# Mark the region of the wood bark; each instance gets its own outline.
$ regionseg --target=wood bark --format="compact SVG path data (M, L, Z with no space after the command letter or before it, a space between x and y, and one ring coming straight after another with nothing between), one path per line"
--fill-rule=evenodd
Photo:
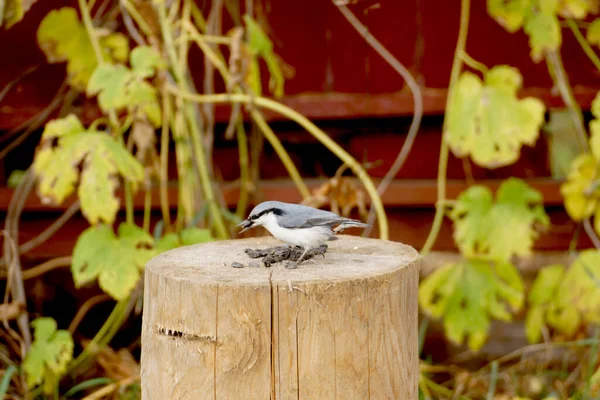
M281 243L271 237L216 242L171 250L151 260L146 266L142 343L142 396L143 400L196 399L416 399L419 374L418 357L418 295L419 257L414 249L400 243L342 235L339 240L331 243L325 257L303 263L295 270L286 269L279 263L270 268L231 268L232 261L248 265L251 260L244 252L244 248L267 248Z

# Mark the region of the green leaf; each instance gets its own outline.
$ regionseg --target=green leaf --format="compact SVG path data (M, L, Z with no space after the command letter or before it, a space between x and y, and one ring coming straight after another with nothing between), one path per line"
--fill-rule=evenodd
M158 101L156 89L143 79L153 74L154 63L159 62L155 59L150 59L147 51L141 51L137 48L132 51L132 63L136 63L137 68L132 71L123 65L102 64L96 68L89 81L87 89L88 96L98 95L98 102L103 111L127 109L131 112L142 112L155 127L161 126L161 109Z
M495 66L486 75L484 84L476 75L465 71L460 77L454 90L448 112L448 128L445 136L450 148L457 157L470 156L476 164L488 168L494 168L511 164L518 159L522 144L533 145L537 139L540 128L544 120L544 106L542 102L533 98L517 99L516 94L521 85L522 79L517 69L509 66Z
M529 303L536 306L543 305L550 301L555 296L556 292L564 277L565 271L564 267L561 265L552 265L541 269L536 278L530 290L528 297Z
M523 287L521 279L515 267L507 262L492 264L480 259L466 259L454 265L448 265L436 271L424 280L420 286L419 295L419 301L424 311L433 317L443 316L446 335L451 341L461 344L466 336L470 349L477 350L483 345L488 334L491 318L507 321L512 319L509 309L517 310L521 307L523 300Z
M533 306L528 310L525 321L526 335L529 343L537 343L540 339L542 334L542 330L544 326L544 308L540 306Z
M527 185L524 181L514 178L509 178L500 185L496 197L496 202L492 204L492 196L490 190L481 186L474 186L463 192L458 198L450 214L450 218L454 221L454 238L462 254L471 257L478 255L487 255L502 260L508 260L513 255L526 255L530 253L533 241L538 236L538 232L533 227L537 224L544 226L549 225L549 220L543 208L541 194Z
M501 25L508 31L512 33L516 32L517 30L521 28L526 18L528 17L532 10L532 0L488 0L487 3L488 13Z
M474 186L463 192L458 198L452 210L450 216L454 221L454 238L462 253L468 256L472 256L478 253L482 253L487 250L481 247L481 238L485 236L491 227L487 223L487 217L493 204L493 197L491 192L488 188L481 186Z
M596 250L584 250L565 273L563 266L557 265L543 268L535 280L527 300L531 305L529 313L542 313L542 322L539 315L528 315L528 319L532 320L528 329L528 339L532 342L539 341L541 328L545 323L568 337L573 337L578 330L583 326L600 322L600 252Z
M600 46L600 18L597 18L588 26L587 31L586 37L590 44L598 46ZM594 114L597 118L599 116L595 114Z
M98 102L101 109L105 112L112 109L120 109L127 105L124 89L128 82L135 78L129 69L122 65L101 64L95 69L88 83L87 91L87 95L90 96L98 94Z
M530 290L528 297L528 301L530 305L526 318L525 324L527 337L530 343L535 343L539 341L542 333L542 329L545 325L545 315L548 309L547 305L558 295L558 291L564 277L565 271L564 267L560 265L553 265L541 269L536 278Z
M34 1L16 0L6 0L4 6L3 14L0 14L0 27L5 26L6 30L22 20L26 11L28 11Z
M181 238L181 241L184 246L213 241L215 240L211 234L210 230L206 229L202 229L194 227L190 227L182 230L180 234Z
M98 280L99 286L116 300L123 300L129 295L135 286L140 276L140 271L146 263L154 254L149 248L153 242L152 236L133 224L123 223L118 228L118 238L109 226L101 225L90 227L80 235L74 249L73 255L72 272L76 287Z
M42 142L34 160L33 168L38 180L38 193L44 201L60 204L74 191L80 177L78 193L81 203L82 212L92 225L101 221L113 223L120 204L114 193L118 185L117 179L120 175L135 185L143 180L143 167L124 147L109 135L96 131L86 131L74 114L63 119L51 121L47 124L42 136ZM54 138L58 138L57 146L52 143ZM81 174L78 173L81 165Z
M215 240L209 229L202 229L194 227L190 227L182 230L179 234L173 233L169 233L158 240L154 248L155 254L159 254L165 251L182 246L185 246L213 241Z
M578 143L573 134L575 127L572 117L567 109L562 109L558 110L550 110L550 122L545 126L544 130L547 135L547 139L549 147L549 155L552 178L563 179L567 177L573 161L580 153L580 148Z
M280 62L273 50L273 43L258 23L248 14L244 14L243 18L246 25L247 35L248 41L247 46L249 51L254 57L258 56L263 58L266 64L270 74L269 89L276 97L282 96L284 92L284 77L281 69ZM258 65L256 64L253 69L257 69Z
M562 184L560 190L564 199L566 211L573 220L580 221L593 215L594 211L597 207L598 203L599 194L597 190L590 190L593 188L597 173L597 166L596 161L591 154L582 154L573 161L571 171L568 176L567 181Z
M131 52L130 61L131 66L135 74L139 76L146 77L154 76L155 70L166 68L166 63L158 52L154 48L147 46L138 46Z
M540 12L538 13L533 13L527 20L524 26L524 30L529 36L529 42L531 49L531 56L534 62L540 62L544 57L546 52L557 50L561 45L562 40L561 31L558 19L555 14L549 12L545 13ZM545 4L543 0L541 4Z
M69 7L64 7L57 10L50 11L42 21L37 31L37 41L50 63L67 62L67 71L70 85L83 92L90 77L97 65L96 55L86 30L80 21L76 9ZM101 37L100 42L104 56L109 60L119 61L128 55L128 42L126 37L118 33L109 33Z
M124 35L120 33L111 33L99 38L100 44L104 51L104 53L108 55L109 59L118 62L126 62L128 58L129 54L129 39Z
M16 188L20 183L23 179L26 173L26 171L17 169L12 171L7 181L7 187L10 188Z
M590 12L594 14L598 12L598 4L597 0L562 0L560 6L559 10L559 14L564 18L585 19Z
M179 236L175 233L168 233L160 238L156 243L154 249L157 254L179 247L181 243Z
M43 389L44 393L49 394L53 393L54 387L58 384L58 380L66 371L67 364L72 358L74 344L70 333L65 330L57 330L57 325L53 318L38 318L31 323L34 329L34 340L26 356L22 366L26 375L28 387L32 387L43 383Z
M591 109L592 115L596 118L600 118L600 92L598 92L595 97L591 105Z

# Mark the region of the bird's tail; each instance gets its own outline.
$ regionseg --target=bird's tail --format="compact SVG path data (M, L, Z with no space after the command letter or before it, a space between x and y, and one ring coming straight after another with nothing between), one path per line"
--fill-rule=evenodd
M355 227L364 228L371 226L358 220L347 218L349 219L343 219L343 220L333 231L336 233L340 232L347 228Z

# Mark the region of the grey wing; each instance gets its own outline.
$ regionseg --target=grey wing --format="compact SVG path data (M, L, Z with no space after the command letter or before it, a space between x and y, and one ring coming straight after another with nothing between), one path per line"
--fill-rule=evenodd
M336 214L328 211L318 210L321 212L316 216L309 216L303 213L299 213L295 215L287 215L279 220L279 224L283 227L290 229L307 228L316 226L333 225L341 223L344 219Z

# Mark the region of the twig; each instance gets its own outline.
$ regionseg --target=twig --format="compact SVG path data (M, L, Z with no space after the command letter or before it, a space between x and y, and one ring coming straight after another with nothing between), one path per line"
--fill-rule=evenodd
M222 215L215 197L211 181L210 169L207 165L206 156L206 150L200 137L201 131L198 125L197 117L191 104L185 104L183 108L184 114L190 129L190 136L192 140L192 152L196 161L195 166L199 175L199 178L205 200L208 204L210 212L216 232L220 238L227 238L229 234ZM188 81L184 75L176 55L170 26L166 14L165 6L160 4L155 7L157 11L164 43L177 83L182 90L189 90L189 86Z
M579 105L575 99L569 82L568 76L564 68L560 54L558 51L551 51L546 54L546 61L551 75L558 88L564 103L568 109L574 125L581 152L585 152L589 151L589 145L587 141L587 135L583 120L583 116Z
M39 64L28 68L4 86L4 87L0 92L0 103L3 99L12 88L22 79L26 76L37 70L39 68ZM1 23L1 18L0 21Z
M600 59L597 55L594 50L589 43L582 34L577 25L575 21L571 19L567 19L566 22L568 27L570 28L579 44L584 52L596 68L596 69L600 71Z
M63 257L58 257L45 262L32 268L27 269L23 271L23 280L27 280L35 278L54 269L58 268L62 268L71 266L72 262L72 256L65 256Z
M17 302L13 302L5 304L0 304L0 319L5 320L11 320L16 318L20 313L24 311L24 304Z
M121 0L119 3L120 10L123 17L123 21L125 26L127 30L130 35L138 45L142 46L146 44L145 40L143 38L135 26L126 6L125 1Z
M446 174L449 152L448 145L445 138L447 129L449 110L451 106L454 89L459 78L463 62L461 56L464 52L466 47L466 42L469 24L470 8L470 0L461 0L461 8L459 32L452 66L450 80L446 102L445 116L443 127L441 145L438 166L436 210L432 227L425 243L420 253L423 255L427 254L432 248L436 240L443 221L445 204L446 188Z
M32 239L23 244L19 248L19 252L22 254L27 252L40 245L46 241L51 237L74 215L79 211L80 207L80 202L78 198L73 204L69 206L65 212L48 227L42 232Z
M141 378L138 376L129 377L124 379L120 381L106 386L102 388L83 398L82 400L99 400L104 398L122 386L126 386L139 380Z
M237 138L239 153L240 179L240 194L238 200L236 211L236 215L242 219L248 204L250 191L250 173L247 135L242 121L237 122Z
M93 48L96 56L97 62L100 63L104 60L104 58L100 44L91 18L89 9L86 4L85 0L78 0L79 7L81 15Z
M600 249L600 240L597 235L593 228L589 218L583 220L583 225L586 232L593 244L596 249Z
M209 149L208 154L212 154L212 149L214 141L215 115L214 105L209 103L203 104L205 124L205 132L204 137L205 147ZM221 32L221 21L223 0L214 0L210 11L208 15L206 29L206 34L218 36ZM204 77L203 88L205 94L214 94L214 65L205 55L204 60ZM207 44L214 53L216 45L212 44ZM209 158L209 165L212 166L211 158Z
M269 142L282 162L288 173L304 199L310 197L310 191L302 179L299 172L279 139L272 130L260 112L253 108L250 113L253 120L260 129L265 137ZM230 81L229 73L225 65L206 43L196 29L189 24L187 27L192 38L204 53L206 58L210 60L221 74L226 84ZM235 87L234 92L240 94L240 89Z
M4 158L7 154L24 141L28 137L38 129L63 101L64 90L67 86L66 82L63 82L57 93L49 105L32 119L27 122L27 129L23 132L0 152L0 160ZM12 136L12 132L18 133L20 131L15 129L4 136ZM67 95L74 92L70 91ZM68 100L71 97L67 97Z
M111 300L111 297L105 294L101 294L90 298L84 302L82 306L78 310L75 316L68 327L68 331L73 334L84 317L90 309L96 305L106 301Z
M160 152L160 170L159 174L160 196L160 200L164 226L167 233L171 231L170 209L169 207L168 188L168 167L169 145L169 122L171 118L171 110L169 94L163 86L161 91L162 95L162 110L163 114L162 119Z
M144 34L149 37L153 35L153 33L151 29L147 23L144 19L139 13L136 8L132 6L129 0L120 0L120 2L126 9L128 13L135 21Z
M176 87L169 85L168 90L174 94L190 100L202 103L203 102L228 103L234 101L248 104L247 103L253 102L256 106L272 110L296 122L305 129L333 153L351 168L361 181L376 207L381 238L387 240L389 237L389 232L388 223L382 201L370 177L362 166L346 151L317 126L304 116L296 111L276 101L262 97L256 97L244 94L222 94L204 95L188 93L182 91Z
M11 292L13 301L16 301L26 305L27 303L24 287L20 258L18 252L12 251L11 245L11 241L17 242L18 234L18 223L25 201L33 187L35 181L32 169L29 168L22 179L14 193L9 204L5 225L4 252L4 260L9 272L8 278L11 283ZM22 313L17 319L17 323L21 332L24 344L21 355L23 360L31 344L31 334L29 328L29 319L27 313Z
M403 78L408 86L413 96L414 112L413 118L406 138L401 149L389 170L381 181L377 189L380 196L384 194L387 189L402 167L411 151L414 141L419 130L423 114L423 102L421 89L409 70L400 62L377 40L351 11L344 5L338 5L338 9L346 19L371 47ZM375 220L375 207L371 206L368 217L367 222L371 226L364 231L364 236L369 236Z
M485 74L489 71L486 65L474 59L465 51L464 50L461 54L462 61L468 66L473 69L478 71L483 74Z

